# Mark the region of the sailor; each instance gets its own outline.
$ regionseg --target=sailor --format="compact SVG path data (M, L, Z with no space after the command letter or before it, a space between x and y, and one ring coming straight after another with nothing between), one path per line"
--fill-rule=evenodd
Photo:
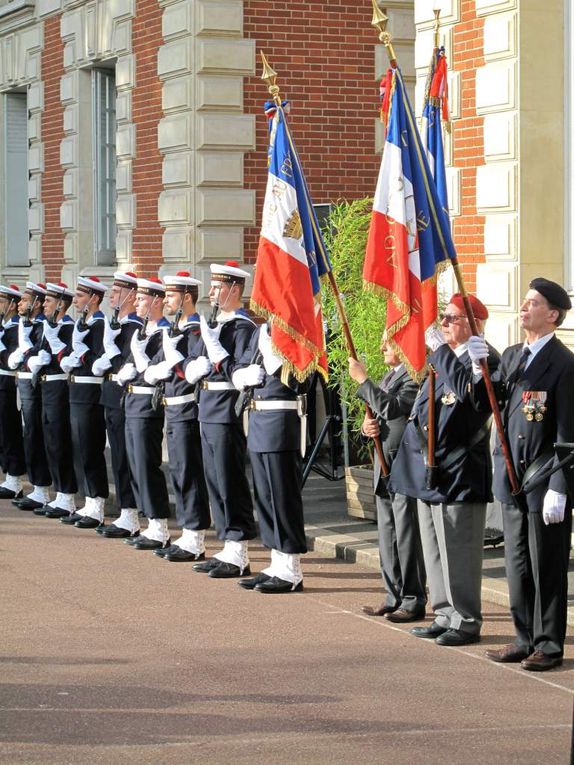
M73 303L80 315L73 329L70 352L60 360L61 369L70 375L70 386L69 393L74 467L79 491L85 498L85 506L66 517L60 518L61 522L84 529L97 527L103 522L105 501L109 493L107 473L104 451L106 438L103 408L100 403L102 378L94 375L92 371L93 362L102 355L105 320L100 306L107 288L97 277L79 276L77 282Z
M17 285L4 286L0 285L0 444L1 466L6 478L0 486L0 499L13 499L22 497L22 480L26 471L21 415L17 405L16 382L16 372L8 368L7 357L18 347L18 328L19 318L17 312L18 303L22 296Z
M168 526L169 502L165 477L161 468L164 415L164 403L154 398L155 386L145 381L144 374L154 356L162 346L163 333L170 327L169 322L163 316L163 301L165 294L165 288L159 277L137 278L136 313L143 321L141 329L132 334L129 357L118 373L118 382L125 386L126 392L124 401L126 446L137 507L148 518L148 526L142 534L135 536L137 530L132 523L131 529L132 537L124 540L138 550L152 550L169 546L170 542Z
M181 271L176 274L162 277L166 288L164 303L167 314L174 318L168 331L163 333L162 346L143 375L146 382L156 386L155 396L162 395L165 408L167 444L170 470L175 499L176 521L182 532L181 537L168 548L154 550L155 554L171 562L184 562L202 560L205 556L205 532L210 526L209 500L205 481L195 388L185 378L183 365L200 339L200 318L196 311L200 281L192 277L188 271Z
M33 356L28 359L28 367L38 379L42 400L42 424L48 464L53 486L56 493L56 498L42 507L34 509L34 513L54 518L68 517L76 511L75 496L77 489L77 483L70 452L72 440L70 419L68 375L62 371L59 360L70 345L75 322L66 313L71 305L74 294L63 281L57 283L47 283L44 304L43 336L40 344Z
M284 368L283 361L273 350L267 324L263 324L252 336L250 344L238 362L232 377L235 386L240 390L252 391L249 404L248 446L253 475L254 496L262 544L272 552L270 565L252 578L242 579L237 583L243 588L269 594L295 592L303 590L303 575L301 567L301 555L307 552L302 499L302 456L306 448L305 399L301 384ZM283 384L282 377L285 373L289 385Z
M34 375L27 365L28 358L34 355L42 340L43 322L43 303L46 292L45 284L28 282L18 305L20 320L18 324L18 347L8 356L8 365L10 369L17 370L16 383L21 403L21 409L23 420L23 438L28 478L33 487L33 492L21 499L14 499L13 503L21 509L30 511L42 507L50 501L49 489L51 482L43 436L41 390Z
M248 540L255 538L256 530L251 497L245 471L246 440L242 424L234 410L238 394L231 380L236 360L243 356L256 326L242 306L242 296L248 272L239 268L237 261L227 261L226 264L211 264L211 286L209 294L215 326L209 326L205 318L201 318L202 341L195 346L192 357L186 365L186 378L192 385L201 380L200 389L199 416L204 467L212 515L218 539L224 542L224 548L212 558L194 565L195 570L206 573L213 578L229 578L250 574L248 554Z
M106 319L105 323L103 344L104 354L92 364L93 375L103 376L101 400L104 410L107 435L110 448L111 462L116 494L116 502L121 514L111 525L97 527L96 531L106 538L125 538L139 535L139 520L125 440L125 417L122 399L124 390L117 380L117 373L126 362L131 352L130 345L133 334L142 327L143 321L135 314L135 305L137 286L137 275L132 272L116 272L108 300L113 312L111 320Z

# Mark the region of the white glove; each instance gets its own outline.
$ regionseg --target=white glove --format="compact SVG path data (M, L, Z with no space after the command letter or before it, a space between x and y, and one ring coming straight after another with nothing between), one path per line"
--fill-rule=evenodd
M24 360L24 352L18 348L9 355L7 360L9 368L13 370L17 368Z
M263 363L267 374L272 375L282 366L283 362L281 358L275 354L272 347L271 338L268 331L268 324L263 324L260 328L258 343L258 347L263 357Z
M117 375L117 381L122 387L125 383L134 379L137 375L137 371L135 366L131 363L127 363L120 369Z
M83 340L90 331L90 327L88 327L84 330L80 330L78 327L78 322L75 323L73 332L72 337L72 347L75 354L79 357L81 356L89 350L87 346L83 341Z
M52 355L48 354L48 362L43 361L41 356L39 354L34 356L29 357L27 361L27 365L32 374L38 374L39 370L47 364L51 360L51 356ZM40 351L40 353L48 353L45 351Z
M482 336L471 336L468 341L467 345L469 356L472 362L472 366L474 375L478 376L482 375L482 368L480 364L480 360L488 358L489 352L488 345Z
M43 325L43 336L48 343L53 354L58 355L67 345L59 339L60 324L52 327L47 320L44 320Z
M432 352L436 351L442 345L446 344L446 340L443 333L437 326L433 324L425 330L425 340L426 344L431 351Z
M219 338L223 324L218 324L214 329L210 328L204 316L200 316L201 335L206 347L209 359L213 364L217 364L230 355L220 343Z
M106 320L105 323L103 341L104 351L108 359L111 360L116 356L120 354L120 351L115 342L115 338L121 333L121 327L114 329L110 326L109 321Z
M81 361L79 357L74 353L73 353L61 359L60 364L61 369L64 373L68 374L75 368L81 366Z
M33 326L32 324L28 325L25 324L23 319L20 319L18 326L18 345L21 350L25 352L33 347L33 344L30 339L30 336Z
M142 341L138 337L138 333L136 330L132 336L130 346L136 368L138 373L143 373L148 366L151 360L150 359L145 352L149 338L146 336Z
M186 366L185 377L190 384L196 383L200 379L208 374L212 370L212 365L208 358L204 356L200 356L196 359L194 359Z
M242 390L247 387L255 387L263 383L265 376L265 371L259 364L253 364L245 368L237 369L232 375L232 381L237 390Z
M553 524L562 522L564 519L567 496L552 489L548 489L544 498L542 514L545 525Z
M95 360L92 366L92 374L95 376L100 377L104 375L112 366L111 362L108 357L105 355Z
M172 366L166 361L156 364L148 366L144 373L144 380L150 385L154 385L159 381L168 379L171 375Z
M183 338L183 334L179 334L173 337L170 337L167 331L164 331L162 341L163 350L166 362L168 362L171 369L177 364L184 360L183 354L177 350L177 345Z

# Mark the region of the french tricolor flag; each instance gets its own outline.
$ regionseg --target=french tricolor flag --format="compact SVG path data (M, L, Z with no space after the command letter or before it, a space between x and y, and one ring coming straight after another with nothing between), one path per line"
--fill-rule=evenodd
M386 332L389 343L394 347L413 377L420 379L424 373L426 361L425 331L437 318L436 275L456 254L452 240L448 215L441 204L398 66L387 71L385 87L385 110L387 114L387 133L375 196L363 272L365 286L387 296Z
M252 310L269 320L274 351L284 360L285 367L301 382L316 371L327 377L327 363L320 295L320 279L331 267L321 235L301 166L286 119L287 102L278 107L271 101L264 106L269 122L268 176L251 303Z

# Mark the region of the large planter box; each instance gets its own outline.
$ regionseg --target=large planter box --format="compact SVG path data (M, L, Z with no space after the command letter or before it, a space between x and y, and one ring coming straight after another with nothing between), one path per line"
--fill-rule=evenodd
M354 466L345 468L346 496L347 496L348 514L352 517L374 521L376 522L376 508L373 484L373 468Z

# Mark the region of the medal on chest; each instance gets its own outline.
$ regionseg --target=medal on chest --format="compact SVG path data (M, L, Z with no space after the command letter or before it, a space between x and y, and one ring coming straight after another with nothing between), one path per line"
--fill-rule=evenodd
M541 421L547 410L546 404L547 396L547 391L524 391L522 394L522 398L524 405L522 411L528 421Z
M450 406L454 405L456 400L456 396L454 392L450 390L445 390L441 397L441 401L443 405Z

